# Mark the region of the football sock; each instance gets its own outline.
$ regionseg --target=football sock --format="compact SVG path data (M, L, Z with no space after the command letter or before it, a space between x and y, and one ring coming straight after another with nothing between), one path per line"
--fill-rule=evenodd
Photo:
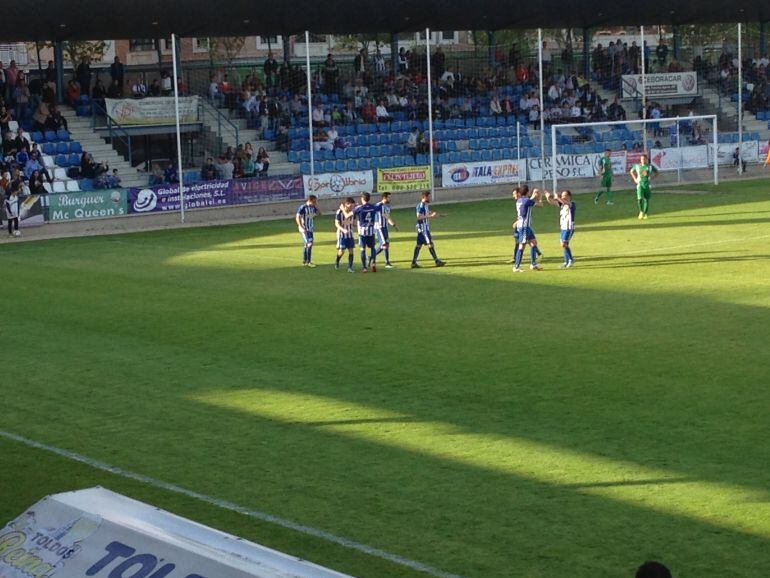
M367 268L367 261L366 250L365 248L361 250L361 260L363 268Z
M571 251L569 247L564 247L564 252L565 262L569 262L573 259Z
M542 253L538 246L534 246L534 249L537 255L540 257L542 256Z
M378 253L376 252L374 248L373 247L370 251L370 255L371 255L370 259L370 263L375 263L376 261L376 257Z
M595 198L598 199L604 194L604 191L600 191L595 194Z
M340 265L339 264L342 256L343 255L338 253L336 259L336 265Z
M532 265L535 265L537 261L537 248L532 246L531 251L531 261Z
M607 198L607 202L612 202L612 191L608 188L606 192Z
M385 254L386 263L390 263L389 250L389 248L385 248L384 250Z
M306 246L303 250L303 264L308 262L308 249Z
M348 267L352 269L353 267L354 260L354 256L353 253L349 253L348 258Z
M523 249L517 246L517 247L514 254L515 263L515 267L519 269L521 262L523 253Z
M307 261L309 264L312 260L312 247L308 247L307 252Z
M639 211L643 213L644 211L644 199L642 198L638 198L638 203Z
M434 247L432 246L428 248L432 257L433 257L434 261L438 261L439 260Z
M415 247L414 252L413 259L413 263L417 263L417 262L421 248L419 245Z

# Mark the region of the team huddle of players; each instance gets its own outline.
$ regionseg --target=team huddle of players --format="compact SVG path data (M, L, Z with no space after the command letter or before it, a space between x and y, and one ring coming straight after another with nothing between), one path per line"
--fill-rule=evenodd
M350 196L342 202L335 214L336 246L337 251L335 268L339 270L341 261L347 251L347 272L354 272L355 233L358 238L362 272L377 272L377 257L384 253L385 267L391 270L389 227L399 230L391 215L390 193L383 193L379 202L372 205L370 193L363 192L358 205ZM524 272L521 266L525 249L530 246L530 270L542 270L536 259L541 255L532 226L532 209L543 205L543 200L559 208L560 241L565 261L559 268L566 269L573 267L574 260L570 245L575 229L576 206L569 189L558 193L534 189L530 192L529 185L523 184L512 190L516 206L516 218L513 224L514 237L513 272ZM428 248L436 266L441 268L446 263L437 257L430 229L430 220L443 215L430 210L431 192L424 191L416 208L416 223L417 237L411 267L419 269L418 260L423 245ZM314 237L314 218L320 215L315 194L310 196L298 209L294 220L303 239L303 266L312 268L316 267L312 260ZM651 194L650 181L657 173L657 169L649 163L647 155L642 155L639 163L632 166L630 174L635 184L639 209L639 219L647 219ZM607 194L607 205L612 204L612 182L613 170L610 151L606 151L601 163L602 191L596 194L593 202L597 203L602 194Z
M354 272L354 225L356 226L363 274L377 271L377 257L384 252L386 269L390 269L394 267L390 260L390 244L389 227L398 228L391 216L390 193L382 193L381 200L375 204L371 204L371 194L365 191L360 198L360 204L356 204L354 199L349 197L342 202L335 214L336 244L337 253L335 268L339 269L342 257L348 252L348 272ZM421 200L416 209L417 237L411 268L419 268L418 259L423 246L427 246L437 267L443 267L446 263L437 257L430 230L430 219L443 216L430 209L431 193L427 191L421 194ZM311 194L296 212L295 220L304 243L303 265L312 268L316 266L312 261L312 251L314 240L314 218L321 214L317 206L317 197Z

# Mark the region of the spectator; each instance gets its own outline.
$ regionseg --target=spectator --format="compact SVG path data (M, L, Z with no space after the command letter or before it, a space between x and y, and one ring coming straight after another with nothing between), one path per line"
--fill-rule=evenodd
M122 97L122 89L125 79L124 66L119 57L116 55L113 62L110 66L111 86L116 84L119 88L118 92L118 96L112 97L110 98L117 98Z
M22 76L17 82L14 92L14 96L16 104L16 119L20 122L25 118L28 112L30 97L30 91Z
M161 75L161 95L165 97L171 96L173 92L173 80L168 72L169 71L163 71Z
M261 166L260 172L260 176L266 177L267 175L270 163L270 159L268 153L264 147L260 147L257 154L256 161L257 166Z
M254 176L256 172L256 166L253 159L253 155L250 153L246 153L245 158L242 163L242 170L243 176L249 178Z
M413 127L407 139L406 147L408 152L412 157L415 163L417 162L418 146L418 142L420 134L418 127Z
M279 69L278 64L274 57L272 52L269 52L267 58L264 63L263 68L265 79L267 89L277 88L278 84L278 71Z
M105 96L112 99L118 99L122 97L123 90L121 85L118 80L113 80L105 93L101 80L97 80L96 86L92 93L92 98L95 100L103 99ZM102 90L99 91L101 95L97 93L97 86Z
M150 176L149 182L151 186L164 184L164 172L159 163L153 163L151 171Z
M48 192L45 188L43 179L38 170L36 170L31 172L28 178L28 186L31 194L36 195L44 195Z
M333 143L329 141L329 138L327 133L320 128L313 136L313 145L315 151L327 150L331 151L334 147Z
M91 82L91 73L90 62L88 58L84 57L76 69L76 78L82 92L86 94L90 94Z
M19 211L20 205L18 196L19 194L20 185L16 184L15 186L11 185L10 193L5 200L5 210L8 221L8 230L9 236L21 236L19 229Z
M151 97L161 97L161 85L158 79L154 78L150 84L147 90L147 95Z
M214 167L213 158L209 157L206 161L201 170L201 180L206 181L215 180L217 177L217 171L215 165Z
M136 80L131 89L132 97L138 99L144 98L147 96L148 90L144 79L140 75Z
M95 162L91 153L83 152L80 163L80 177L82 178L95 179L100 174L104 173L108 168L107 166L100 163Z
M323 106L320 102L313 108L312 115L312 122L314 127L323 127L327 125L325 118Z
M739 173L746 173L746 161L742 157L739 147L736 147L733 156L733 167L737 168Z
M379 104L376 109L376 119L378 123L384 122L389 123L393 120L385 104L385 100L381 100Z
M179 182L179 178L177 169L174 162L172 160L167 166L164 172L164 183L169 184L174 184Z
M68 124L67 120L61 113L59 107L55 105L51 105L49 108L50 113L48 119L48 123L46 127L49 130L57 131L61 129L68 130Z
M111 176L108 177L107 184L108 188L119 188L121 185L121 179L119 175L118 169L113 169Z
M218 167L220 179L227 180L233 179L234 173L234 165L230 157L223 155L220 159L219 165Z
M36 150L29 154L29 159L24 166L24 174L29 179L33 173L38 173L42 178L44 175L48 182L52 184L52 179L47 170L40 161L40 157L39 152Z
M49 121L50 113L47 103L41 101L39 105L33 114L33 126L34 130L41 131L46 130L47 125Z

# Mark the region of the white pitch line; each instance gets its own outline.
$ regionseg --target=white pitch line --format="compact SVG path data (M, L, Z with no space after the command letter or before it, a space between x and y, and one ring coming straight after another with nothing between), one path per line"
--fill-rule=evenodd
M463 578L462 576L441 570L419 562L318 529L233 503L190 490L183 487L107 464L67 450L44 444L4 430L0 430L0 437L27 445L31 447L49 452L65 458L85 464L91 467L188 497L231 511L280 526L300 533L318 538L386 561L440 578Z
M770 238L770 234L766 234L752 237L745 237L719 240L665 247L643 250L638 250L615 253L607 257L641 255L664 254L669 251L687 248L691 248L729 243L733 243L737 241L749 241ZM584 257L584 259L599 257L597 256Z

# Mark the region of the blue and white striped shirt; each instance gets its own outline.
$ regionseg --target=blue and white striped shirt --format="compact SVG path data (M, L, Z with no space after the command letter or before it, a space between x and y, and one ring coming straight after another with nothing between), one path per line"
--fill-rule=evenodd
M574 202L560 204L560 229L563 230L574 231L575 227L575 218L576 206Z
M343 228L344 232L339 229L336 229L338 239L346 239L353 238L353 226L354 218L352 214L349 216L345 216L344 210L340 209L336 212L335 218L337 223Z
M523 229L526 228L531 228L532 218L532 207L535 206L535 201L526 197L516 200L516 207L518 220L517 221L517 228Z
M318 211L317 207L307 204L303 204L298 209L296 214L300 216L300 222L302 226L305 230L309 232L313 232L314 228L314 217Z
M377 209L375 225L375 229L387 229L390 217L391 209L389 205L383 202L380 202L375 205Z
M374 228L377 210L377 208L369 203L357 206L355 210L355 214L358 220L358 234L363 237L374 236Z
M418 233L422 233L429 232L430 230L429 218L427 218L430 213L429 204L425 202L420 202L416 208L416 215L418 218L417 225L417 229ZM420 221L419 217L423 216L427 217L421 220Z

